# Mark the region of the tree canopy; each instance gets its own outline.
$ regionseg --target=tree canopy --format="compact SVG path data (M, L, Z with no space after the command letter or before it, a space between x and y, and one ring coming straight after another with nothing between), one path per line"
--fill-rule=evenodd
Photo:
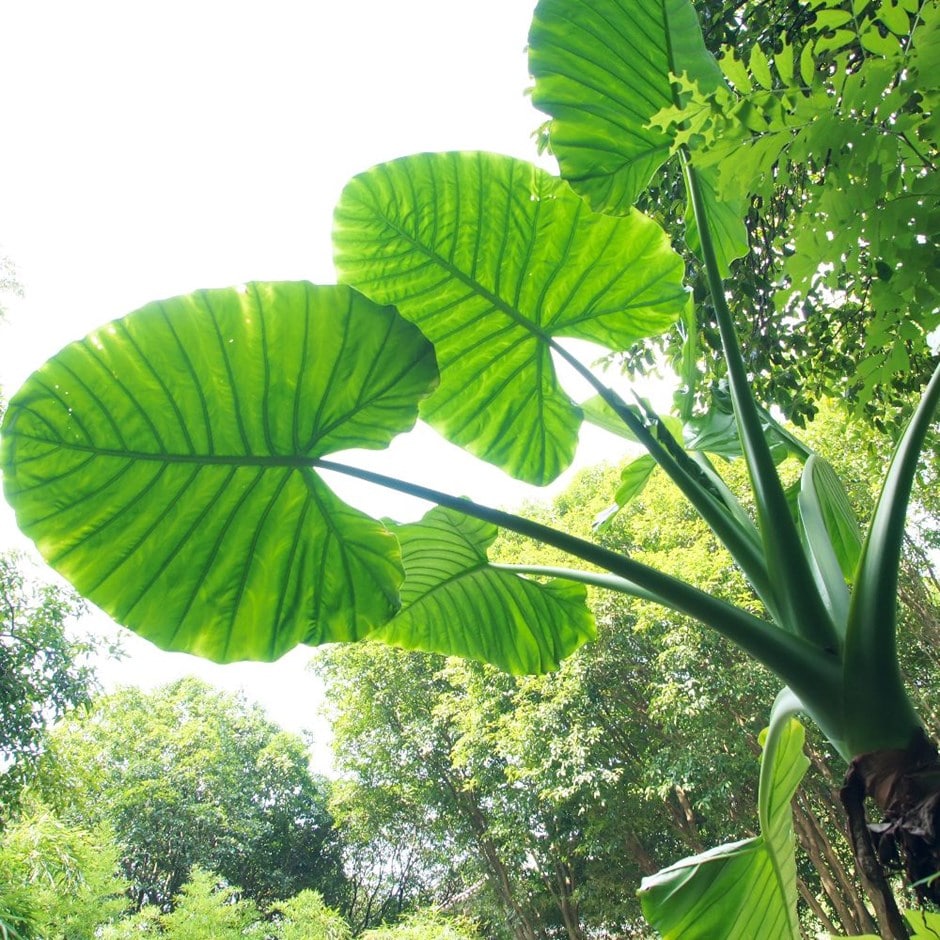
M327 801L327 783L310 773L308 751L302 740L273 726L258 708L194 679L185 679L150 693L128 688L97 700L92 714L57 726L43 783L65 819L90 827L105 823L112 828L121 847L123 872L131 883L136 906L167 904L187 881L193 866L202 866L261 903L289 897L306 888L315 888L334 904L343 900L345 880Z

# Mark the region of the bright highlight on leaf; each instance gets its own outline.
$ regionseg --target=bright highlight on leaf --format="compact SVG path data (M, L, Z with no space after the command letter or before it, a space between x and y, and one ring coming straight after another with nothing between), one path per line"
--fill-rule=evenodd
M582 338L619 351L674 324L686 300L682 264L659 225L635 212L621 219L594 214L562 181L523 161L485 153L418 154L380 165L354 178L343 192L335 214L334 245L339 276L377 302L394 304L403 316L415 323L434 345L441 373L441 387L422 404L421 416L451 441L519 478L541 485L552 480L572 461L581 413L559 386L549 347L556 337Z
M487 550L498 534L495 526L440 507L431 510L419 523L391 527L401 543L406 578L401 590L402 611L370 636L397 646L472 658L517 674L535 674L558 668L562 659L595 635L593 616L587 608L585 586L561 579L542 583L488 565Z
M203 291L148 306L70 345L39 369L10 401L3 428L1 459L5 491L23 531L34 540L45 558L90 599L117 620L163 648L191 652L221 662L243 659L273 660L297 644L357 639L396 613L403 572L397 541L383 525L340 501L312 468L315 458L347 447L381 448L416 422L418 403L437 383L434 349L412 325L346 287L317 287L304 283L254 283L243 288Z

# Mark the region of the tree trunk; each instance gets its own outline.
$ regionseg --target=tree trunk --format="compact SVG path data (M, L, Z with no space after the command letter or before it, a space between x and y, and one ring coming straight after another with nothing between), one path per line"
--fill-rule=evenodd
M825 832L819 825L812 811L799 799L793 803L794 825L800 844L818 873L823 890L841 925L841 930L831 929L831 933L855 934L876 932L876 925L862 904L857 903L855 887L831 845Z
M797 878L797 887L800 895L827 932L833 935L837 935L846 929L844 924L836 925L831 921L826 912L801 878Z

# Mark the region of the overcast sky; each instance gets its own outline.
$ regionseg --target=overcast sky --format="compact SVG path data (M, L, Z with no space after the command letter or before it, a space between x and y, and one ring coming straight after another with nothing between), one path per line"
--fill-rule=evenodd
M156 298L252 280L301 279L333 283L330 241L332 208L346 180L378 162L424 150L485 149L536 160L531 135L542 119L527 100L526 37L534 0L263 0L98 1L3 0L0 4L0 86L3 90L0 160L0 251L15 262L26 296L13 302L0 332L0 385L8 397L37 366L69 341ZM260 699L275 719L293 729L312 726L318 693L303 669L310 651L300 650L275 666L213 667L136 642L129 661L106 672L105 679L155 685L196 665L212 681ZM427 429L414 441L393 447L393 467L422 469L424 483L441 483L426 471L447 465L447 488L503 505L523 498L522 488L504 487L498 470L450 462L452 450ZM391 511L386 493L350 497L367 511L404 517L419 510L397 502ZM6 504L0 511L0 547L17 543Z

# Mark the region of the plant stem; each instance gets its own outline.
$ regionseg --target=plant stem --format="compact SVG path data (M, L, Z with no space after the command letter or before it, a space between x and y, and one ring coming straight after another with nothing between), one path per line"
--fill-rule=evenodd
M735 518L733 513L702 481L703 471L688 457L682 460L660 441L643 420L624 401L618 394L603 383L575 357L553 340L549 340L550 347L583 378L592 385L602 399L616 414L685 496L742 569L755 591L769 609L773 609L774 600L767 569L759 549L759 535L752 525L745 526Z
M912 418L898 444L887 473L863 548L850 607L845 645L845 672L853 680L846 684L846 713L855 716L852 726L857 726L855 753L884 748L905 748L910 742L911 734L920 726L901 677L897 654L897 602L898 580L908 504L921 449L940 401L940 369L938 365Z
M781 580L778 589L774 592L785 621L781 625L834 651L840 649L840 637L817 588L808 563L765 437L758 409L753 397L730 310L727 303L705 205L695 170L683 150L681 154L687 189L699 233L702 254L728 372L729 387L742 447L749 470L768 567Z
M833 702L841 699L841 672L837 659L813 643L758 618L687 583L611 550L512 513L481 505L473 501L367 470L318 458L313 464L320 469L333 471L436 503L552 546L607 571L609 575L566 569L553 569L556 576L580 581L642 597L691 617L714 629L766 666L791 687L824 730L832 726L824 717L833 713Z

